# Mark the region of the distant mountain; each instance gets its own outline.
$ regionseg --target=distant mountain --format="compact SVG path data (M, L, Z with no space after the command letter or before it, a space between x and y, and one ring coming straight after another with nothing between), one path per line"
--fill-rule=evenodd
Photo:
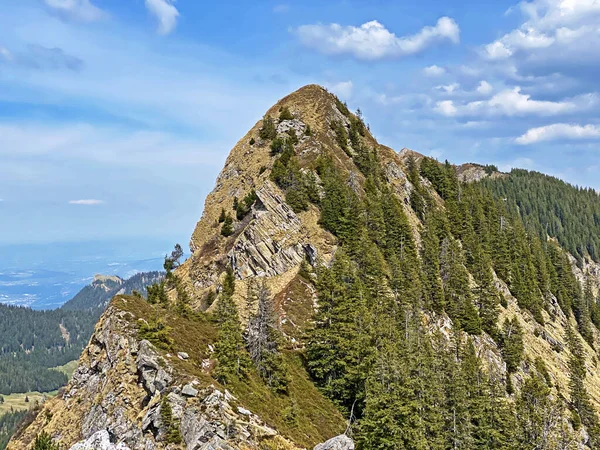
M146 287L161 281L164 276L163 272L154 271L150 272L139 273L126 280L116 276L112 276L96 275L92 283L81 290L69 301L61 307L62 310L73 311L88 311L100 315L114 296L118 294L132 294L135 290L144 296L146 295Z
M99 273L127 279L138 273L162 270L165 253L172 247L172 239L132 239L126 242L118 240L112 241L60 242L38 244L0 244L0 253L2 257L0 264L0 303L18 306L28 306L35 310L47 310L59 308L92 281L91 275Z
M38 311L25 307L4 305L0 303L0 394L22 393L30 391L49 392L65 385L68 379L64 373L51 369L78 359L82 350L88 342L99 316L103 313L111 298L118 294L132 294L134 290L146 295L146 287L160 281L164 277L162 272L138 273L125 281L117 276L108 276L96 275L93 282L84 288L71 300L61 308L47 311Z

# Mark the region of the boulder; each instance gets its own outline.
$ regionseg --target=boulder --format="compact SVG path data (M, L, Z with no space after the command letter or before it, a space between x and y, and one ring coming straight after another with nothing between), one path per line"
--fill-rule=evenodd
M107 430L102 430L97 432L91 436L87 439L76 444L71 447L70 450L130 450L124 443L114 444L110 442L110 436Z
M314 448L314 450L354 450L354 444L353 440L346 435L342 434L332 438L325 442L317 445Z
M189 397L195 397L197 396L199 391L196 389L190 384L186 384L181 391L182 395Z

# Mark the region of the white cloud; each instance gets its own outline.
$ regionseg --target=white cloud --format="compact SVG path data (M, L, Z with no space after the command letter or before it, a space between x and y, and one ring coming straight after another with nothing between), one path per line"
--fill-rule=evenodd
M528 72L535 71L548 74L569 71L581 74L582 67L598 67L600 56L600 0L532 0L520 2L519 7L525 18L520 26L510 31L495 41L483 46L482 53L485 58L491 60L502 60L513 59L520 72Z
M441 101L437 102L435 107L434 110L441 114L445 116L450 116L448 117L455 116L457 113L457 109L454 105L453 101L449 100L444 100L446 101Z
M84 22L91 22L99 20L105 17L106 13L102 10L94 5L88 0L43 0L47 6L57 13L69 18Z
M600 126L596 125L583 125L574 124L559 123L530 129L526 133L516 139L516 143L523 145L527 145L540 142L558 140L600 139Z
M327 85L328 89L340 97L346 99L350 98L352 94L353 89L353 85L352 81L345 81Z
M423 72L426 76L431 77L435 77L443 75L446 73L446 69L442 67L436 65L433 65L423 68Z
M375 20L363 24L359 27L351 26L343 26L335 23L327 25L318 24L314 25L304 25L297 28L296 32L303 44L308 47L329 55L350 55L362 60L375 60L387 58L398 58L420 52L440 41L449 41L456 44L460 39L460 30L458 24L452 19L448 17L441 17L434 26L427 26L414 35L399 37L389 31L379 22Z
M482 80L476 89L478 93L483 94L481 95L486 95L490 94L493 90L493 88L491 84L484 80Z
M442 85L436 86L437 91L438 90L443 91L447 94L452 94L460 88L460 84L458 83L451 83L453 84L446 85Z
M102 204L105 202L103 200L93 199L80 199L78 200L71 200L67 203L74 205L97 205Z
M168 34L175 28L179 14L178 10L174 7L175 0L145 0L146 8L157 18L159 23L158 28L158 33L164 35Z
M485 48L486 56L490 59L495 59L493 60L502 59L506 59L512 55L512 51L505 46L503 42L499 41L494 42L489 44L484 47Z
M485 101L475 101L462 104L456 104L450 100L443 102L438 102L435 109L438 113L448 116L461 116L482 115L518 116L533 115L546 116L555 115L563 113L573 112L579 108L586 108L594 104L595 97L584 96L568 101L562 101L558 102L533 100L530 95L522 94L519 86L514 88L504 90Z

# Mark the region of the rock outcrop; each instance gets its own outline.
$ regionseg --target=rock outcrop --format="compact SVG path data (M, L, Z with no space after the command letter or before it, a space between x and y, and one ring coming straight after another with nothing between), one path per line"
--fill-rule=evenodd
M309 448L322 441L314 450L354 450L354 442L342 432L346 423L333 404L324 398L311 382L301 362L293 366L298 391L290 393L286 403L250 379L240 385L223 387L213 378L215 327L197 318L165 317L175 339L168 351L139 336L140 325L157 319L155 310L140 298L116 297L101 320L64 395L49 401L31 425L12 441L8 450L27 449L42 430L71 450L103 449L112 450L151 450L184 448L191 450L278 448L282 449ZM205 300L220 292L225 267L232 267L237 281L235 297L243 320L253 311L246 300L248 283L260 277L273 294L290 349L302 349L304 333L318 307L314 286L298 274L302 262L329 264L338 246L336 238L319 225L319 210L314 204L298 214L286 202L286 194L268 177L275 161L267 141L260 137L261 120L236 144L205 203L203 214L189 243L194 255L175 271L191 299L191 306L197 311L215 308ZM315 161L326 152L353 191L361 193L366 180L352 158L354 150L349 139L345 151L337 144L333 125L350 126L349 113L324 89L312 84L282 99L266 113L274 119L285 106L295 118L276 123L276 134L297 136L294 149L300 170L315 173ZM501 319L516 318L525 330L525 360L516 374L510 375L517 390L536 357L546 360L556 392L568 393L568 352L560 346L573 319L562 314L554 298L544 316L546 324L542 329L529 312L522 310L504 282L495 277L496 288L505 301L500 313ZM405 210L417 243L423 225L409 203L415 188L407 178L407 161L424 157L406 148L399 154L378 142L365 130L364 143L377 151L384 179ZM472 340L488 371L502 381L508 377L500 346L484 332ZM219 218L224 211L235 216L232 204L255 190L256 200L249 211L234 220L232 234L222 235ZM593 349L585 344L588 358L586 387L596 402L600 399L600 380ZM427 316L429 329L452 339L454 328L448 315ZM489 175L483 166L464 165L459 172L464 181L474 181ZM299 433L291 424L299 414L311 426ZM426 179L419 181L430 193L433 200L443 207L443 202ZM180 432L181 444L167 444L167 437L174 427ZM288 364L293 365L295 356L289 356ZM322 402L319 407L313 407L314 400ZM168 415L174 423L164 423ZM197 332L201 323L204 336Z

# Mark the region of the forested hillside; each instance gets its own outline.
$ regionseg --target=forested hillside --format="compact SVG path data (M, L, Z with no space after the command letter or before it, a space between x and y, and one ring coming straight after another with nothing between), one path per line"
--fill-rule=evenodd
M57 310L51 311L35 311L28 308L0 305L0 394L7 394L34 391L45 392L55 390L67 383L66 375L50 368L62 365L70 361L78 359L83 348L87 343L92 332L97 318L90 313Z
M546 235L556 238L561 245L579 260L587 256L596 261L600 261L600 197L594 189L574 186L554 177L540 173L519 169L513 169L508 176L483 179L482 183L496 198L505 199L510 209L519 213L527 225L536 231L543 239Z
M159 272L139 273L126 281L116 277L97 277L91 285L84 288L60 309L48 311L35 311L28 308L8 306L0 303L0 394L21 393L31 391L47 392L55 390L68 383L65 373L51 369L77 359L88 342L98 318L112 297L119 292L131 294L135 289L145 296L145 287L160 280L163 275Z
M117 293L124 294L131 294L136 291L143 295L146 295L146 287L160 281L165 274L162 272L154 271L152 272L145 272L134 275L128 279L124 280L116 276L96 276L94 280L90 285L85 287L74 297L63 305L61 309L65 310L80 311L89 311L99 316L104 310L109 302Z
M165 260L166 278L149 290L149 296L117 297L101 320L96 338L82 359L81 374L70 387L76 395L53 400L10 448L17 449L45 432L67 447L96 433L93 420L131 448L221 447L244 448L307 448L346 429L360 450L533 449L600 449L598 357L600 314L597 296L599 280L577 270L561 243L547 239L486 183L461 183L456 167L409 151L399 154L375 141L359 110L355 115L327 90L311 84L283 99L233 148L192 236L193 256L179 266L180 248ZM264 421L271 434L260 433L254 420ZM209 409L216 403L225 417ZM209 431L199 437L199 423ZM98 384L98 367L104 380Z

